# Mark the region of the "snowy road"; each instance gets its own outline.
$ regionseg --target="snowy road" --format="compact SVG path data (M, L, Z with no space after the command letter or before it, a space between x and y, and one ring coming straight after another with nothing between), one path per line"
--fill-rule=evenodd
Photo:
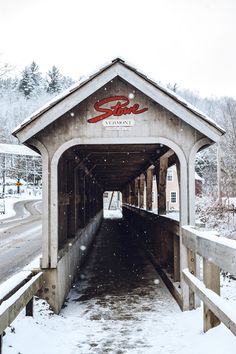
M31 201L19 201L15 206L16 215L10 218L1 221L0 226L0 284L11 275L18 271L27 264L41 252L41 217L40 206L41 202L37 200L33 200Z

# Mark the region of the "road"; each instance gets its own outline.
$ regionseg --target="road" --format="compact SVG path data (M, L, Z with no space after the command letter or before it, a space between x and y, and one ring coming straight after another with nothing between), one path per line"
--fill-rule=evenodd
M40 208L41 202L37 200L29 200L27 201L20 201L15 204L16 215L5 220L1 220L0 227L0 284L10 276L20 270L37 256L41 253L41 237L42 233L41 218L41 213Z

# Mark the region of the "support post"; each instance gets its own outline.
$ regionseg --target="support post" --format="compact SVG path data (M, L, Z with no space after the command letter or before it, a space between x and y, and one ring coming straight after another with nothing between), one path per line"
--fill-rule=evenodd
M166 213L166 178L168 166L168 158L160 158L160 167L159 174L158 193L158 214L161 215L165 215Z
M140 208L144 208L144 189L145 181L145 177L142 173L139 180L139 185L140 201L139 206Z
M32 299L27 303L26 308L26 316L29 316L33 317L33 296Z
M146 210L152 210L152 195L153 177L153 168L149 168L147 169L146 180Z
M173 236L173 245L174 263L174 275L173 273L174 278L174 282L176 282L180 281L180 252L179 237L175 235L171 235Z
M194 153L189 159L188 172L188 187L189 209L189 218L188 223L191 225L195 225L195 159L196 157ZM200 278L200 259L197 254L189 250L188 251L188 267L190 272L197 277ZM190 289L189 294L189 304L190 310L195 308L195 309L200 306L200 300L196 294ZM177 169L177 173L179 177L179 165L178 162L176 165Z
M217 294L220 295L220 271L219 267L204 258L203 261L203 279L205 286L213 291ZM210 309L204 304L204 332L208 331L210 329L219 325L220 321Z
M217 183L218 189L217 187L218 191L217 191L218 193L218 202L221 206L222 202L222 196L221 179L221 152L220 145L218 142L217 151Z
M134 181L134 205L138 207L138 198L139 182L139 178L136 178Z
M131 195L131 199L130 197L131 201L131 205L135 205L135 180L132 181L130 187L131 185L131 194L130 192Z
M128 204L130 204L131 206L132 202L132 198L131 194L132 194L131 184L129 184L128 187Z

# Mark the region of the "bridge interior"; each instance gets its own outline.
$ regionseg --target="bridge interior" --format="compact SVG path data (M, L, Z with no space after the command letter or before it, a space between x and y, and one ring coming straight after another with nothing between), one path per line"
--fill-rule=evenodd
M167 222L164 216L166 209L166 198L165 193L167 168L174 164L179 165L176 154L168 147L162 144L115 144L113 145L80 145L74 146L65 151L59 160L58 169L58 228L59 254L74 239L99 215L103 207L103 192L108 191L122 191L123 211L123 218L128 223L130 232L126 233L125 238L132 238L132 243L136 242L138 246L142 248L145 254L149 256L155 266L159 270L170 289L179 301L178 286L174 288L169 285L173 282L180 282L180 267L179 226L177 221L170 220L169 231L166 227ZM153 181L154 175L156 180L158 213L152 213L153 197ZM124 242L124 238L120 239L120 243ZM172 282L165 273L170 275ZM165 267L166 273L162 272Z
M123 194L123 203L132 205L143 208L145 203L148 210L152 209L151 203L152 201L153 176L156 176L158 192L159 206L161 214L165 214L165 197L163 191L165 188L165 179L168 167L178 162L177 158L173 151L166 146L161 144L155 144L123 145L116 144L112 145L84 145L72 147L64 152L59 161L58 170L59 220L59 244L63 245L67 239L75 236L78 229L85 227L89 220L96 215L103 206L103 191L121 191ZM144 199L144 194L146 197L146 202Z

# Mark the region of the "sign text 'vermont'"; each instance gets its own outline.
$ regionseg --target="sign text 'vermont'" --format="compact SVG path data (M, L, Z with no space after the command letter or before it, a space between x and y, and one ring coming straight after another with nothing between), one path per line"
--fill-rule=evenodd
M111 97L105 98L101 100L100 100L94 104L94 108L97 112L101 112L103 114L101 114L89 119L88 120L89 123L95 123L111 116L120 116L134 114L140 114L146 112L149 108L145 108L139 109L139 104L137 104L137 103L132 106L128 107L130 103L129 99L127 97L123 96L113 96ZM103 107L106 105L112 102L116 102L116 104L109 107Z

